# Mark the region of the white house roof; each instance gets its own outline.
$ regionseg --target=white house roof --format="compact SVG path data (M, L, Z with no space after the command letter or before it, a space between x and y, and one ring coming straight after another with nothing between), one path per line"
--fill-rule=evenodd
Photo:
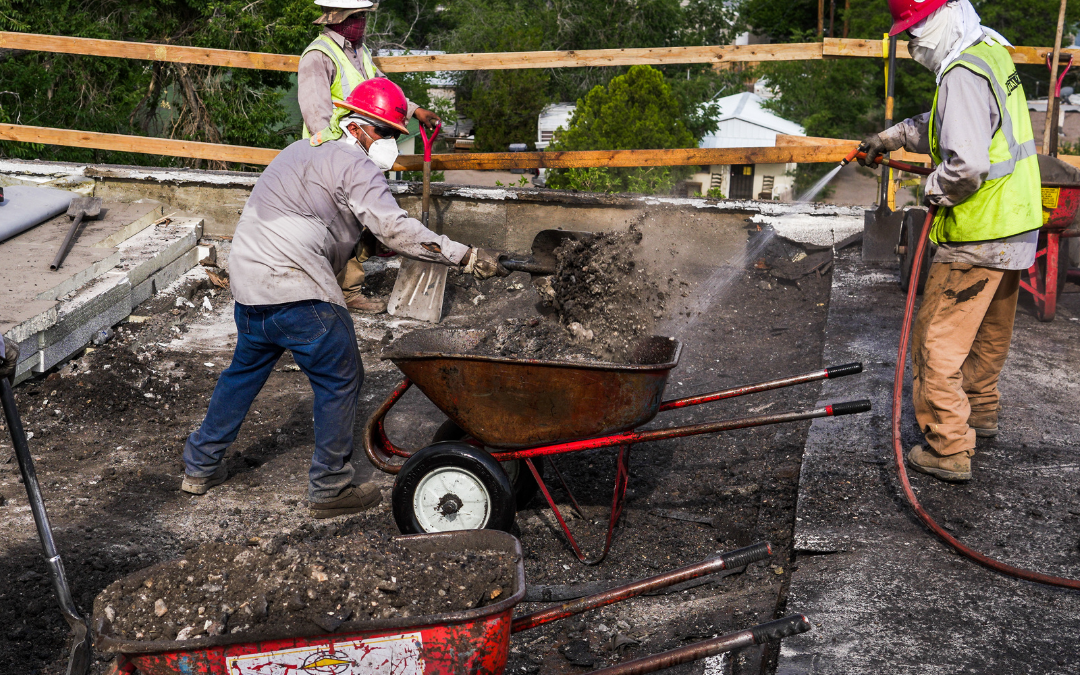
M774 146L777 134L805 136L805 131L800 125L780 117L762 107L763 98L751 92L744 92L714 100L719 109L717 130L707 135L701 141L698 147L707 148Z

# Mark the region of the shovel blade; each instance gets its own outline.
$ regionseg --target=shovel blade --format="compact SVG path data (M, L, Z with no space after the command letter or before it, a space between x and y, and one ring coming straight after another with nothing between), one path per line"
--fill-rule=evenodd
M67 212L68 217L75 218L80 212L84 212L84 219L96 218L100 214L102 203L101 198L91 197L76 197L71 200Z
M588 241L596 236L591 232L551 229L539 231L535 236L532 243L532 255L537 265L545 268L554 269L557 264L557 257L554 252L568 240L579 241Z
M437 323L441 320L446 280L448 269L445 265L408 259L403 259L386 309L390 315L433 323Z
M894 262L898 258L895 249L898 243L904 216L904 211L900 210L894 212L885 207L880 207L876 210L865 210L864 215L864 230L862 242L862 260L869 262Z

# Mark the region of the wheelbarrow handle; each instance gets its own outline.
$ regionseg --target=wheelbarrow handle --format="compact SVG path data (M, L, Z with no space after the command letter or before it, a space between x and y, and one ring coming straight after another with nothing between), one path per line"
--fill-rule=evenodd
M642 675L749 646L806 632L813 627L805 615L793 615L787 617L740 631L689 645L658 654L644 657L591 672L586 675Z
M765 541L750 546L728 552L695 564L579 599L574 600L514 619L511 632L515 633L553 621L611 604L719 571L739 568L771 556L771 545Z

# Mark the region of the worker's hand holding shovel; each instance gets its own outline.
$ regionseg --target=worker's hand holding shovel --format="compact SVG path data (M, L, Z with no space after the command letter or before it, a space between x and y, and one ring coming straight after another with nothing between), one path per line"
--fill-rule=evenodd
M442 122L441 117L432 111L420 108L417 108L413 116L425 127L429 130L433 130Z
M479 280L484 280L495 276L504 277L510 275L510 270L506 269L500 262L500 253L490 250L471 247L462 261L463 271L472 275Z
M879 162L886 149L884 141L879 134L873 134L865 139L860 145L858 149L860 153L865 153L865 156L861 155L858 156L858 161L860 165L874 169L879 166Z

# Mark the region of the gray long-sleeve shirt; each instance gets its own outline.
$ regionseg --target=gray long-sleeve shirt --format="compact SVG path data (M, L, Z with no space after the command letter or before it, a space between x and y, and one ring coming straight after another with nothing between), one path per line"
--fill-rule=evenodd
M983 185L990 168L989 147L1000 122L1000 114L996 100L987 81L967 68L957 67L945 74L939 86L938 109L940 116L939 144L942 161L927 178L925 193L931 202L941 207L952 207L970 197ZM955 262L1006 270L1027 269L1034 263L1039 232L1035 230L1007 238L984 242L940 245L935 255L934 262ZM880 134L887 150L902 149L926 154L930 151L929 125L931 111L903 121Z
M351 257L363 228L367 228L385 245L406 257L450 265L460 264L469 247L432 232L406 214L393 197L383 174L360 147L333 140L315 148L305 139L289 145L267 167L253 189L236 228L229 260L232 293L237 302L247 305L271 305L313 299L345 306L345 299L335 277Z
M311 134L315 134L327 126L333 113L333 105L331 95L331 85L336 73L336 66L332 59L320 51L311 50L301 58L298 70L298 100L304 122ZM355 46L338 33L328 28L324 28L323 33L330 37L342 50L352 65L363 74L362 53L359 44ZM407 101L407 117L411 118L418 106L411 101ZM377 77L387 77L380 70L376 70Z

